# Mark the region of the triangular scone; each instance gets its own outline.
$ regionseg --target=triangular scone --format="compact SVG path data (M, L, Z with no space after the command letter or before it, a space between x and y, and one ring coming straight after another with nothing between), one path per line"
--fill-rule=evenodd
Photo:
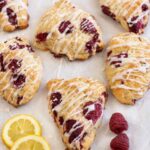
M28 0L1 0L0 3L0 26L3 30L7 32L11 32L17 29L23 29L27 27L28 27L29 17L27 8L28 6Z
M44 50L48 50L52 53L57 57L60 56L65 55L70 59L68 60L73 60L77 59L82 60L88 59L90 56L95 55L97 51L98 52L102 51L102 50L104 46L102 38L102 33L93 16L92 16L88 13L82 10L77 8L68 0L58 0L51 9L44 14L39 24L37 29L36 34L34 45L38 48Z
M1 96L7 101L14 106L19 106L24 104L30 101L33 97L39 88L41 80L42 66L39 57L35 56L35 54L32 48L29 43L25 39L17 37L0 43L0 96Z
M62 135L62 138L68 149L69 150L89 150L90 147L94 140L96 134L96 130L100 124L103 115L103 111L107 95L105 87L98 81L84 78L72 78L74 79L66 80L53 80L49 81L47 86L49 90L48 100L49 102L49 107L50 111L53 116L56 123Z
M110 88L111 88L112 92L115 96L121 103L128 104L134 104L136 100L141 99L149 88L150 82L150 41L133 33L122 33L112 38L107 49L107 53L106 72L107 76Z
M142 34L143 33L145 28L147 25L149 17L150 11L150 1L148 0L100 0L101 6L104 13L120 23L127 31L133 32L138 34Z

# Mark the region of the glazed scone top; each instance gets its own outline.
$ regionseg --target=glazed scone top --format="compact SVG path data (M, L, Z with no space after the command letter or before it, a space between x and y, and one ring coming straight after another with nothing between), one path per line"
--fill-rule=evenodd
M79 59L86 59L91 56L95 54L97 52L102 50L103 48L102 32L101 31L93 17L88 13L83 11L83 10L76 8L72 3L67 0L60 0L55 3L55 4L50 10L45 13L40 22L37 29L35 42L35 46L41 49L46 50L50 50L50 52L55 54L56 56L63 55L67 55L70 60Z
M113 37L109 44L108 48L107 49L107 60L106 71L110 87L112 89L113 93L117 98L120 102L127 104L134 104L136 100L137 100L143 97L145 93L148 89L150 84L150 41L133 33L124 33Z
M41 77L42 67L39 57L35 56L34 52L32 48L26 40L21 38L16 37L16 38L11 39L0 43L0 95L7 101L11 104L15 106L18 106L26 103L30 100L32 99L39 87L41 81Z
M144 4L148 5L147 6L147 8L150 4L149 5L149 0L131 0L133 1L129 0L100 0L100 1L102 5L111 6L111 8L115 13L115 15L116 13L118 17L121 16L127 17L128 21L131 21L131 18L135 12L139 10L137 9L141 9L141 6ZM136 21L143 17L144 15L149 13L148 8L147 9L147 10L142 13Z
M82 78L72 78L74 79L64 80L52 80L48 82L49 95L48 97L50 110L53 115L56 122L58 126L61 131L63 140L65 143L68 149L72 149L85 150L89 149L95 137L97 127L98 127L102 118L103 112L104 107L107 96L105 87L98 81L90 79ZM70 125L70 127L67 126Z
M29 18L28 11L28 0L2 0L0 3L0 26L4 31L11 32L17 29L23 29L27 27L28 25Z
M131 31L136 33L140 33L140 34L144 32L144 29L147 24L148 20L148 17L150 13L150 1L148 0L100 0L100 2L102 6L103 12L108 15L114 19L118 20L126 30Z

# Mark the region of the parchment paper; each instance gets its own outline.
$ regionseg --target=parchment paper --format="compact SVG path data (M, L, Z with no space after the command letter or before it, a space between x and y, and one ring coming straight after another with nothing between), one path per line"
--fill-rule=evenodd
M63 58L59 59L54 58L49 52L44 52L36 49L37 54L42 58L43 64L44 69L42 83L39 91L31 102L22 107L16 109L11 106L4 101L0 97L0 133L3 124L7 119L16 114L30 114L39 120L42 125L43 129L43 135L47 140L51 146L51 150L63 150L66 148L62 142L59 132L52 119L48 112L47 91L45 85L49 79L58 78L64 78L66 79L79 76L92 77L92 78L101 80L106 85L106 81L104 71L104 56L105 52L98 54L90 59L86 61L82 62L77 61L73 62L69 62L68 60ZM122 112L128 120L129 124L129 129L127 133L130 139L130 150L150 150L150 92L148 92L143 99L137 102L135 106L126 106L121 104L115 100L111 94L107 103L102 123L99 129L98 128L97 136L94 143L93 142L92 150L110 150L109 145L112 138L116 136L116 135L109 131L108 121L113 112ZM119 24L115 22L110 18L102 14L98 0L72 0L73 3L84 10L89 12L96 17L98 23L101 27L103 32L103 37L106 43L114 35L125 31ZM25 37L32 41L34 36L35 29L40 17L46 10L50 8L55 0L29 0L30 25L28 29L11 33L0 32L0 41L16 36L20 36ZM146 29L144 36L150 38L150 23ZM2 143L0 138L0 150L6 150L6 147Z

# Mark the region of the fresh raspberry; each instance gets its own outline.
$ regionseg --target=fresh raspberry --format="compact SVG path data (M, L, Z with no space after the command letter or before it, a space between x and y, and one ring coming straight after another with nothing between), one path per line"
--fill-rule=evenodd
M110 130L115 133L117 134L121 133L126 130L128 129L128 124L126 120L122 114L118 113L114 113L111 118L109 124Z
M118 135L113 139L112 140L110 144L111 149L114 150L129 150L129 139L127 135L123 133L122 133Z

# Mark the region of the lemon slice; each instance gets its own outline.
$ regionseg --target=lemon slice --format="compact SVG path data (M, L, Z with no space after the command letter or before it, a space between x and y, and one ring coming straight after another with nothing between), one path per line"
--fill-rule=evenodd
M39 136L31 135L32 136L27 136L20 139L16 141L11 149L12 150L50 150L49 144L46 142L44 138Z
M8 147L13 147L11 146L15 143L14 142L23 137L30 135L36 135L40 136L42 131L41 132L41 127L37 120L32 117L28 115L17 115L13 117L8 120L5 124L2 131L2 138L4 142Z

